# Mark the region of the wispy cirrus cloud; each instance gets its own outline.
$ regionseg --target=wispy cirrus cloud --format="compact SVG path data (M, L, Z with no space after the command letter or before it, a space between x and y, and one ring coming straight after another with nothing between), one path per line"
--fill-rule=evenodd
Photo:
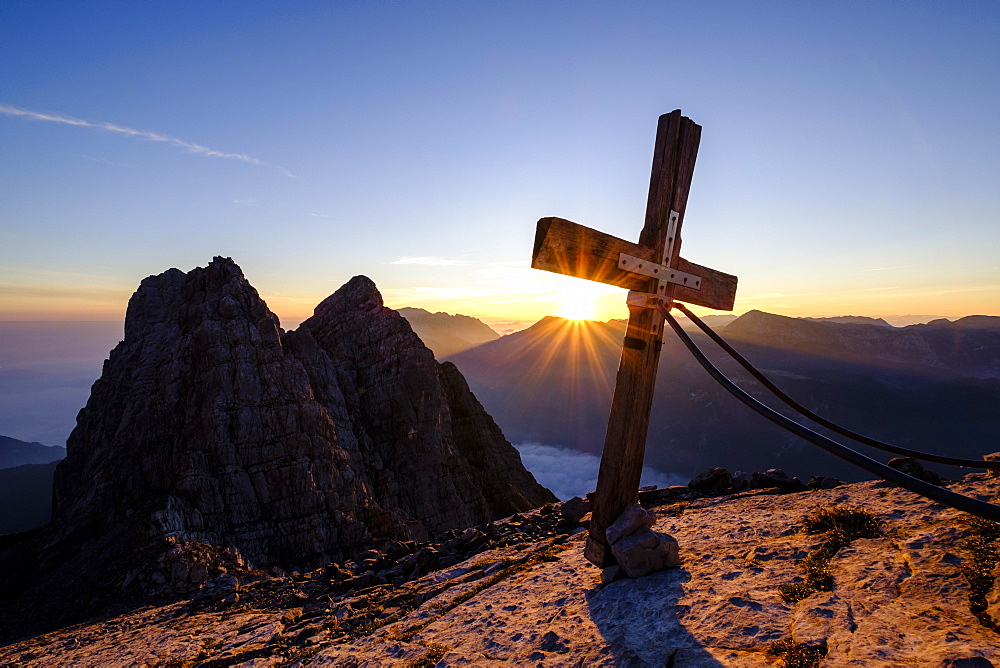
M102 121L90 121L60 114L39 112L3 104L0 104L0 114L11 117L16 117L38 121L50 122L73 126L97 129L155 142L163 143L183 149L190 153L209 157L236 160L251 165L271 168L293 179L295 175L285 168L245 154L221 151L181 139L160 133L128 127Z
M419 256L417 257L403 257L391 262L390 264L399 265L445 266L459 266L472 264L471 261L446 258L429 256Z

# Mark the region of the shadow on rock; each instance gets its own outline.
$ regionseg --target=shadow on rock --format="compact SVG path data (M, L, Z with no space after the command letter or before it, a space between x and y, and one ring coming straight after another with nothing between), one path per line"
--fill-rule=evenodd
M587 594L590 617L606 641L616 666L675 665L697 667L724 666L685 628L682 617L688 606L678 606L678 602L684 594L684 584L692 578L684 568L658 572L635 580L623 579L595 589Z

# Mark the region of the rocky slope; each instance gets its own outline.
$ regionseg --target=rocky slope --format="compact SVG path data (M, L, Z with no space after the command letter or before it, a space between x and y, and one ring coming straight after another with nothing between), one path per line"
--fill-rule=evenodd
M141 611L0 647L0 665L428 666L433 665L674 666L867 665L1000 666L1000 587L992 582L997 559L996 528L887 484L869 482L790 494L767 488L705 498L682 487L641 493L639 498L657 514L656 530L672 534L681 544L681 567L635 580L601 581L600 572L583 559L583 531L552 506L458 533L444 542L404 545L310 572L279 577L218 575L190 601ZM826 510L864 508L868 537L838 536L812 522ZM973 474L950 488L994 502L1000 493L1000 479ZM826 558L824 587L801 590L810 577L808 565L823 548L838 540L840 547Z
M342 559L386 540L423 540L440 531L470 526L537 506L554 498L521 465L519 456L471 393L455 367L438 363L401 316L384 306L372 281L359 275L324 301L298 330L286 333L232 260L217 257L209 266L184 273L175 269L144 280L128 305L124 340L112 351L67 444L68 455L56 470L52 525L0 551L0 614L17 607L18 599L36 602L24 623L58 624L121 600L142 601L152 595L176 596L199 588L217 567L303 569Z

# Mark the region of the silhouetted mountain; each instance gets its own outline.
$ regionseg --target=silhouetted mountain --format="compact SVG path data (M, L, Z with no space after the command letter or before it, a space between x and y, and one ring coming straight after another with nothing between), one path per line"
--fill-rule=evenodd
M549 316L530 327L450 358L467 378L474 392L500 424L506 425L507 433L514 442L535 442L568 446L585 452L598 453L602 444L625 326L624 321L597 322L591 321L572 321Z
M704 322L711 327L717 329L726 326L738 318L737 316L732 314L709 314L700 316L703 322ZM688 327L694 327L695 325L683 317L680 321L683 326Z
M836 316L832 317L807 317L802 319L811 321L844 324L864 324L869 325L892 326L888 322L881 318L874 318L863 316Z
M875 324L848 324L835 321L793 318L750 310L725 328L726 336L746 343L811 354L869 365L883 366L944 377L961 376L980 378L1000 378L1000 316L970 316L953 322L941 320L899 328L893 328Z
M12 534L33 529L49 522L51 515L51 508L53 477L57 462L53 461L45 464L28 464L0 470L0 534Z
M27 464L44 464L62 459L66 456L66 448L58 446L47 446L37 442L26 442L6 436L0 435L0 469L18 467Z
M486 324L475 318L459 314L452 315L444 312L430 313L422 308L399 308L398 313L406 318L413 330L427 347L431 349L437 359L443 359L486 342L498 339L500 335Z
M17 612L22 623L38 628L92 614L113 602L184 595L204 585L213 569L314 568L393 541L423 540L442 531L469 527L556 500L548 490L538 485L452 363L438 364L401 315L385 307L373 281L358 275L321 303L297 330L283 333L276 318L231 259L216 257L210 265L184 273L176 269L145 279L128 304L123 341L112 351L67 443L67 457L56 467L51 525L8 544L0 554L0 619Z
M736 348L768 374L776 384L812 410L846 427L905 447L975 458L994 450L1000 422L1000 334L992 329L1000 318L983 317L903 328L791 318L754 311L719 329ZM512 440L567 446L595 454L601 450L624 330L623 322L579 324L548 317L532 327L453 357L479 398ZM646 463L666 472L692 475L712 466L748 471L779 467L794 475L828 474L847 480L865 479L868 474L791 435L758 416L720 389L668 330L663 345L647 445ZM753 380L698 332L694 338L716 364L758 398L767 399ZM884 461L890 456L856 445L859 450Z

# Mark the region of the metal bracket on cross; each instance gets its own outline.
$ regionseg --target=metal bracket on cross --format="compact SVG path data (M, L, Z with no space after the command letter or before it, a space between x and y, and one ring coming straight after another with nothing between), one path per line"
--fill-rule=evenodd
M662 263L654 263L642 258L633 256L623 252L619 254L618 268L630 273L658 279L657 292L651 293L633 290L628 292L627 305L643 308L655 308L664 301L668 284L673 283L697 290L701 289L701 277L672 268L673 251L677 237L679 213L672 210L669 215Z
M619 259L619 267L623 270L657 279L665 283L674 283L687 286L696 289L700 289L701 283L701 277L692 274L669 268L668 266L652 263L621 252Z
M622 253L619 260L619 268L632 273L659 279L657 293L649 293L633 290L628 293L627 304L647 308L655 308L656 304L663 300L668 284L672 283L699 290L701 286L701 277L682 271L671 269L667 266L653 263Z

